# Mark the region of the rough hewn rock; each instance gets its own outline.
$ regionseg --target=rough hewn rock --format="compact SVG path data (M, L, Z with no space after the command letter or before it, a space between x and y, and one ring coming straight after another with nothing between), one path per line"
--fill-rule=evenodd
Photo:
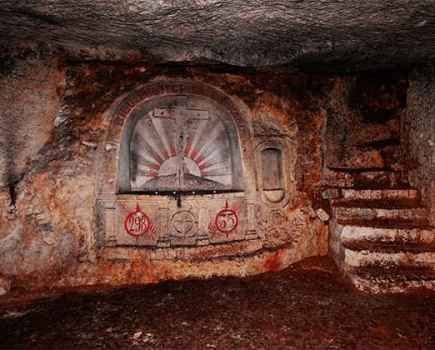
M381 169L385 167L385 163L381 153L377 150L369 149L369 150L356 147L347 147L345 152L339 161L335 164L334 168L349 169Z
M0 12L0 32L4 46L44 42L54 47L61 47L76 55L83 57L109 59L141 59L158 62L183 61L218 61L238 65L263 66L288 64L314 69L321 69L320 65L333 65L336 69L382 67L419 61L435 54L433 43L435 35L433 20L433 4L431 0L407 1L381 1L376 0L328 1L309 0L301 1L227 1L223 0L177 1L130 0L116 1L89 0L53 1L7 1L2 1Z
M401 292L423 287L428 289L435 290L435 271L434 267L435 257L435 230L428 225L427 211L418 203L418 192L414 190L342 190L344 198L332 200L332 217L330 223L330 253L344 272L358 289L374 293Z
M51 136L54 120L60 109L61 96L64 84L63 70L59 68L59 62L57 58L53 57L47 60L41 60L37 57L31 56L24 60L12 60L9 67L5 68L7 62L2 63L4 70L0 72L0 84L1 88L0 99L1 112L0 135L0 187L16 183L23 175L26 165L38 152Z
M328 221L330 217L329 215L324 209L320 208L316 210L316 213L320 220L324 222L326 222Z
M76 62L30 55L26 57L13 56L3 63L0 89L0 117L1 165L5 171L0 194L0 266L0 273L8 277L14 287L32 289L52 287L71 287L96 284L119 285L154 282L166 279L228 275L244 276L279 269L308 256L325 254L327 250L327 225L329 210L320 199L320 190L330 186L345 187L324 192L334 205L342 200L378 201L403 199L417 201L420 191L397 189L401 175L394 164L400 163L399 121L404 112L402 75L393 75L386 85L369 74L365 78L265 72L217 65L209 66L156 65L131 63ZM242 130L256 137L286 137L291 141L293 170L289 177L292 183L292 197L287 206L256 211L256 224L262 236L221 244L199 241L197 245L169 246L164 244L148 249L101 245L97 237L104 225L111 226L99 214L99 204L109 192L97 192L100 184L112 188L117 176L117 153L122 137L109 138L110 132L119 131L119 135L131 108L146 98L174 92L178 94L191 93L220 96L218 103L229 102L241 108L249 122ZM417 98L407 118L422 114L424 119L411 120L413 139L411 155L416 156L421 168L411 174L411 180L421 188L433 180L431 163L420 163L432 159L431 128L432 96L424 87L433 85L424 79L410 85L421 99ZM392 211L362 206L355 209L336 212L336 218L384 220L383 225L402 216L408 219L425 219L425 212L417 210ZM332 239L330 251L340 253L340 239ZM386 184L394 189L366 189L373 183ZM103 158L114 159L104 171L100 165ZM336 227L331 216L332 233Z
M361 171L373 169L394 170L401 170L400 166L402 159L400 144L400 119L406 108L406 90L407 84L402 74L391 72L387 75L382 75L386 80L379 79L378 73L367 73L352 77L337 79L332 90L331 97L328 108L328 120L325 137L325 141L327 152L325 152L325 164L327 168L355 171Z
M216 275L230 275L243 276L282 268L307 256L327 254L327 227L316 215L312 207L312 197L320 185L322 128L327 118L323 108L330 86L329 79L301 75L258 73L198 67L164 67L140 65L65 62L62 66L49 66L50 61L39 57L32 64L21 58L12 59L14 68L4 75L20 75L19 86L32 81L32 74L22 66L50 67L54 72L40 90L35 87L26 95L46 107L46 113L31 114L34 119L20 131L28 135L28 142L36 145L34 153L28 153L22 177L14 184L12 201L10 189L4 186L0 194L1 207L8 209L0 211L0 273L8 276L15 287L32 290L59 287L69 287L95 284L124 285L190 277L208 277ZM107 135L110 130L110 116L113 109L126 94L144 86L164 86L166 81L190 81L185 86L209 87L201 93L206 93L212 88L243 106L244 118L250 118L252 133L265 133L283 129L291 140L297 152L292 154L298 174L290 174L297 188L289 205L281 208L265 208L264 215L257 215L262 236L224 244L199 244L195 246L157 247L107 247L97 245L98 223L96 188L99 176L103 173L98 166L100 158L116 153L120 140L108 140ZM47 86L59 93L54 99L37 99ZM42 138L33 126L36 121L48 128L47 138ZM14 111L17 106L13 99L8 99L0 108ZM112 183L117 174L116 167L103 179L105 183ZM0 91L8 91L8 86L2 84ZM47 70L42 68L38 71L44 77ZM6 124L7 118L1 115L0 120ZM13 165L16 159L11 157L8 161Z
M0 276L0 296L4 295L9 292L9 291L11 287L11 283L9 279L5 278Z
M435 224L435 103L434 82L433 77L434 71L433 67L428 67L413 73L411 78L408 99L408 109L404 119L404 139L407 140L404 146L408 152L407 165L409 172L411 185L418 187L421 191L424 202L432 209L429 217L432 223Z

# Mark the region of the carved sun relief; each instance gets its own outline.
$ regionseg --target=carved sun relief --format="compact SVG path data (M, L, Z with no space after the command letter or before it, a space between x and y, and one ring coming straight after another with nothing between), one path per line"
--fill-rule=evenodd
M232 161L230 143L226 128L219 117L208 110L182 106L174 103L170 106L164 106L152 109L137 121L130 143L131 157L131 190L136 191L150 192L187 191L227 190L232 188Z

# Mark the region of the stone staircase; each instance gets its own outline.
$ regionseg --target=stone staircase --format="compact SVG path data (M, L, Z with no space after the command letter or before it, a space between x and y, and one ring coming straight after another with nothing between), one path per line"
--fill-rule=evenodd
M323 197L329 199L331 206L330 233L330 251L335 260L357 289L373 293L405 292L420 288L435 289L435 231L428 223L428 211L421 205L419 192L409 187L401 178L400 174L390 170L352 170L330 172L329 188L323 192Z

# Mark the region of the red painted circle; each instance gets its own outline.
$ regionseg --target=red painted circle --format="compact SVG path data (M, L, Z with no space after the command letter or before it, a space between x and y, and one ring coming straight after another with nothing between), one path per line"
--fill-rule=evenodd
M137 237L146 234L149 230L151 225L150 220L146 214L142 212L138 207L136 210L128 214L124 222L124 227L127 233L132 236Z
M215 226L219 231L223 233L228 234L232 232L237 228L239 221L238 216L235 210L227 208L225 208L220 210L217 214L215 218Z

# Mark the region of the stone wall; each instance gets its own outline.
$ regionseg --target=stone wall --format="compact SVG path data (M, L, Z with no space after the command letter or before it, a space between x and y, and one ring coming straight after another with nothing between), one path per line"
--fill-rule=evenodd
M8 57L8 66L3 67L0 93L3 163L7 164L0 196L2 203L0 217L0 279L7 282L1 283L16 291L96 285L120 285L155 282L160 280L219 275L243 276L282 268L305 257L327 254L327 226L315 213L315 195L320 186L321 162L321 139L326 117L325 106L332 85L330 79L319 76L290 75L243 71L221 66L209 67L131 65L99 62L72 62L61 59L30 54L17 57ZM285 230L272 231L258 239L199 247L178 247L167 250L140 248L108 249L98 246L96 239L98 224L97 200L98 166L101 155L113 150L106 142L111 120L111 111L125 94L153 81L180 79L212 86L230 99L243 106L251 118L250 123L257 121L275 124L299 132L295 136L295 189L290 204L284 208ZM18 175L11 181L8 168ZM282 216L271 216L273 220L282 221Z
M407 161L410 183L421 191L422 198L425 203L430 209L430 222L435 225L435 71L434 67L427 67L413 72L410 77L410 84L408 94L408 107L406 117L403 124L403 129L406 134L407 143L406 146L409 151L409 156Z
M405 76L397 72L371 72L337 79L328 106L328 123L325 135L325 167L336 170L343 170L386 169L400 172L402 160L400 149L400 124L401 116L406 107L406 97L407 81ZM328 176L327 168L323 175Z
M0 186L10 185L19 180L23 175L27 166L50 137L54 126L56 116L59 110L65 82L64 73L57 58L50 58L42 61L37 53L27 54L26 59L15 59L11 58L2 60L0 67L0 85L1 89L0 98L1 113L0 136Z

